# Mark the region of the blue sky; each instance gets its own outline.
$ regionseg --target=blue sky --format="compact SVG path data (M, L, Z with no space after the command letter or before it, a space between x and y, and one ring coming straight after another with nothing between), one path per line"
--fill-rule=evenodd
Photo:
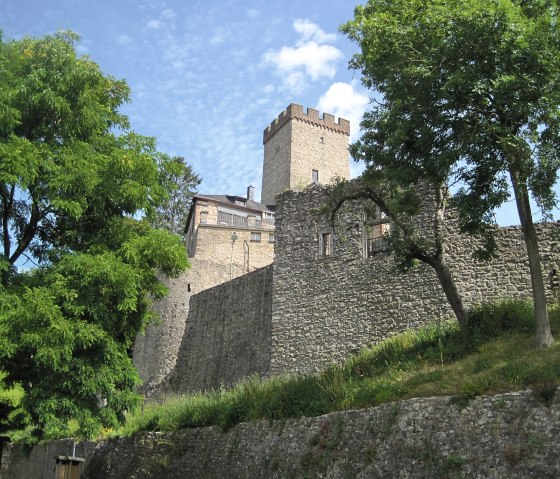
M245 195L247 185L256 186L256 197L260 197L263 148L262 131L291 101L351 120L353 140L358 138L360 117L368 104L368 93L359 83L359 73L348 70L348 62L358 47L338 32L339 25L352 18L355 2L347 0L183 0L112 0L3 0L0 4L0 27L6 39L18 39L25 35L39 36L69 28L82 36L77 51L90 55L101 67L104 72L126 80L132 89L132 102L123 108L137 133L156 137L160 151L185 157L203 180L200 193ZM512 204L498 215L500 224L518 224ZM360 166L352 162L353 175L360 173Z
M61 29L71 29L82 36L78 50L91 56L105 72L119 78L125 78L132 90L132 102L124 108L136 132L158 138L158 149L170 154L184 156L203 180L200 190L207 193L244 195L249 184L254 185L260 198L262 159L262 131L291 101L347 118L357 127L361 113L368 103L367 93L361 89L358 75L348 70L347 64L356 47L336 31L338 26L352 17L354 3L347 1L194 0L179 1L142 0L138 1L74 0L3 0L0 5L0 26L6 39L19 38L24 35L39 36Z

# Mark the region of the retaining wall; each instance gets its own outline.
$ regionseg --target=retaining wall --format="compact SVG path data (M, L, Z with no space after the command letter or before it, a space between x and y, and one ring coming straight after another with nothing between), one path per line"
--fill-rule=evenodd
M80 479L146 479L155 477L176 478L299 478L306 477L341 478L469 478L492 479L537 477L541 479L560 477L560 403L558 395L548 406L528 391L474 399L465 406L451 397L437 397L407 400L369 409L333 413L320 417L270 422L262 421L241 424L225 431L215 427L184 430L173 433L149 433L100 443L88 453L86 470ZM24 455L12 446L2 463L1 479L20 479L51 477L45 474L28 475ZM28 461L37 460L35 472L41 464L44 471L51 472L54 461L46 456L44 463L33 451Z

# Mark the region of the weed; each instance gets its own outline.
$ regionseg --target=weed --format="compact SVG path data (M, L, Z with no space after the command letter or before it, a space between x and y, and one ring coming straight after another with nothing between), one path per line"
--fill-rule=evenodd
M528 446L524 444L506 444L503 451L507 462L512 465L516 464L527 457L530 451Z
M528 446L532 451L538 450L541 448L545 441L545 439L541 434L533 432L534 433L529 433L527 441Z
M550 406L556 394L558 387L558 383L557 379L546 379L548 380L538 381L532 384L532 390L534 395L543 402L546 406Z
M371 464L372 463L376 460L377 456L377 449L373 447L369 446L365 451L365 460L367 464Z
M468 462L468 459L460 455L452 454L446 457L446 463L450 468L462 466L464 464Z
M344 421L341 415L337 415L332 421L328 420L323 423L319 432L309 440L310 445L315 445L325 449L333 449L339 444L342 434Z

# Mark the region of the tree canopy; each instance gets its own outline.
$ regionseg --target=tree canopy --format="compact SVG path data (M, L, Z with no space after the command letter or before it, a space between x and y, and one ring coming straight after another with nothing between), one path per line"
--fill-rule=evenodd
M353 58L351 66L362 71L363 84L375 92L372 110L365 115L362 125L364 134L353 147L353 155L365 161L369 169L385 168L393 178L405 184L424 178L435 184L455 184L459 187L454 199L462 231L484 233L490 238L494 210L509 198L513 189L528 253L537 322L537 344L544 347L552 342L546 309L546 299L538 246L529 199L530 192L545 215L557 205L554 189L560 164L560 55L559 2L554 0L464 0L453 2L442 0L369 0L365 5L356 7L355 18L341 27L342 31L359 44L362 51Z
M22 404L37 432L44 436L66 434L71 420L76 421L82 434L92 436L102 427L113 427L140 399L133 389L140 382L130 357L134 338L152 318L151 303L165 294L167 289L157 280L156 271L175 277L188 266L185 250L178 236L151 227L156 210L173 192L167 179L176 169L171 158L156 151L155 140L131 131L127 117L118 111L129 99L128 84L103 73L89 57L76 55L74 44L78 37L69 31L53 35L0 43L0 247L0 373L6 386L19 385L24 391Z
M190 166L185 161L184 157L172 157L169 162L169 168L165 176L164 180L171 193L156 209L153 224L156 227L163 228L180 235L184 235L184 231L192 198L196 193L198 185L201 183L201 179L195 174Z

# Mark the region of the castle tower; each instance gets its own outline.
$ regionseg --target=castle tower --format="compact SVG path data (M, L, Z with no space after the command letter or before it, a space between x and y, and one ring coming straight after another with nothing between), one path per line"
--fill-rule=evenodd
M350 178L348 143L350 131L350 121L341 118L335 123L335 116L325 113L321 119L318 110L308 108L305 114L301 105L291 104L264 131L263 137L264 151L263 174L261 203L268 205L275 205L275 195L289 189L302 188L314 182L329 184L335 177Z

